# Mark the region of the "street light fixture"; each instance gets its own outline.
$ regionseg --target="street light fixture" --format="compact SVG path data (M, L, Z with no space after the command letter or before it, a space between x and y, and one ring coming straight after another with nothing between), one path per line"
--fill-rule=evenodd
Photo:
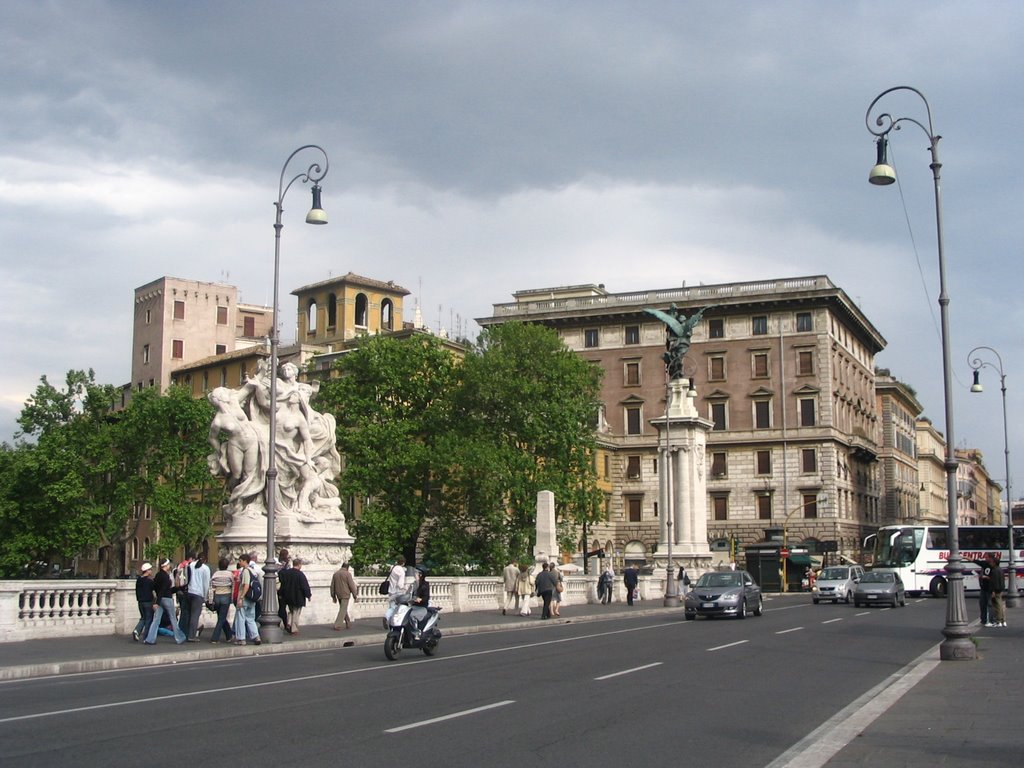
M1006 380L1001 357L995 349L987 346L980 346L971 350L968 356L969 365L973 368L974 381L969 390L973 393L983 393L983 387L980 381L981 368L988 367L998 371L1000 377L1004 431L1004 454L1006 478L1007 516L1009 559L1008 565L1009 579L1005 601L1007 606L1016 607L1018 599L1018 590L1016 576L1016 549L1014 537L1012 494L1011 487L1006 396ZM993 363L978 356L983 351L988 351L995 355L997 363Z
M300 147L291 153L282 167L279 184L279 195L276 203L272 323L270 334L270 391L268 456L266 478L267 551L264 567L264 584L259 621L262 641L270 643L283 643L283 633L280 625L275 584L279 567L275 557L275 516L277 495L276 434L278 348L279 344L278 312L280 241L284 197L296 180L303 184L312 182L312 206L305 219L307 224L322 225L327 223L327 216L322 207L320 181L327 175L329 164L327 154L320 145L308 144ZM313 150L323 156L322 163L318 160L286 182L287 168L294 157L305 150Z
M946 622L942 632L946 639L940 645L940 659L945 660L976 659L976 648L970 639L971 631L968 627L963 579L963 568L959 545L956 499L956 471L951 362L949 322L949 297L946 286L940 176L941 164L938 157L937 149L940 138L933 130L931 110L927 100L918 89L907 86L896 86L883 91L870 103L865 118L867 130L878 139L878 160L869 175L869 182L876 185L890 185L896 180L895 172L884 157L890 131L900 129L903 123L915 124L926 134L930 142L931 168L933 175L940 288L939 299L945 415L945 448L946 496L950 549L947 563L948 583ZM895 91L908 91L918 96L924 104L927 116L927 125L911 117L895 117L883 111L872 121L872 110L883 97Z

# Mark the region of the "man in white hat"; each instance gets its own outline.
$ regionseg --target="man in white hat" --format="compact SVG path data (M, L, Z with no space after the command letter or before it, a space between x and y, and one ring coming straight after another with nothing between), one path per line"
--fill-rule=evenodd
M139 610L140 618L132 633L133 639L137 642L146 635L154 614L153 605L153 581L152 574L153 566L148 562L144 562L137 575L135 586L135 592Z

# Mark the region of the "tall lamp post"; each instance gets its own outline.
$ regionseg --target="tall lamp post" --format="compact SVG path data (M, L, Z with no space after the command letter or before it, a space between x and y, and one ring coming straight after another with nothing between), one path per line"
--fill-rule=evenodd
M1006 380L1001 357L995 349L987 346L980 346L971 350L968 356L969 365L973 368L974 379L969 391L980 394L984 389L980 381L980 370L986 366L999 371L1002 399L1002 408L1004 427L1004 454L1006 478L1007 518L1009 556L1008 566L1009 580L1005 601L1007 606L1016 607L1018 599L1018 590L1016 578L1016 549L1014 537L1012 494L1011 487L1006 396ZM987 351L996 356L997 364L980 358L981 351Z
M869 174L869 182L876 185L889 185L896 181L895 171L886 160L888 137L891 131L900 129L903 123L910 123L920 128L929 138L934 188L940 292L939 297L945 415L945 449L946 495L950 549L947 563L948 581L946 623L942 631L945 639L940 645L940 659L945 660L976 659L976 649L970 638L971 632L968 627L963 579L963 568L959 545L957 511L955 443L954 433L951 359L949 325L949 297L946 285L941 199L940 172L941 166L937 150L940 137L933 128L930 106L922 93L914 87L896 86L883 91L870 103L865 118L867 129L876 137L877 161ZM882 98L896 91L906 91L917 95L924 104L927 117L927 125L911 117L894 117L889 113L881 111L873 121L871 112Z
M321 205L321 188L318 183L326 176L329 166L327 154L321 146L309 144L300 147L291 153L283 165L280 177L278 198L274 205L276 209L272 320L270 336L270 392L268 457L266 477L267 551L264 567L265 580L261 604L260 629L262 641L270 643L279 643L284 640L280 624L275 583L279 566L274 555L275 547L275 516L277 496L276 438L277 414L278 349L279 345L278 312L280 242L284 196L296 181L304 184L312 182L312 206L305 219L308 224L322 225L327 223L327 216ZM312 150L322 155L322 165L319 159L309 165L307 169L286 180L287 169L293 158L304 150Z

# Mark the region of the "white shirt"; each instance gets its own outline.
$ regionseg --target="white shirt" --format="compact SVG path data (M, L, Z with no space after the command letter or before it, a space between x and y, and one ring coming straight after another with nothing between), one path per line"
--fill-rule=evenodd
M396 564L391 570L388 577L389 585L388 597L391 598L405 591L406 573L405 566Z

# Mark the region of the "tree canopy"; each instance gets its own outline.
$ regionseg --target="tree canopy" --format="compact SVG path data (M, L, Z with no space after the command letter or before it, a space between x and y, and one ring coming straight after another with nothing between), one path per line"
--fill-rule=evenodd
M576 539L575 529L584 521L599 520L602 504L595 476L593 426L598 405L599 371L568 350L554 332L539 326L510 324L487 329L461 359L434 337L416 335L410 339L372 337L340 360L340 376L323 383L319 397L320 406L335 413L339 424L339 448L345 457L341 491L364 501L361 517L353 526L356 557L362 567L388 562L401 553L413 564L420 552L429 567L446 572L496 572L510 559L526 558L532 545L537 491L555 492L559 529L565 546Z
M106 550L106 576L119 575L128 569L123 561L124 542L134 534L138 510L147 504L161 515L161 539L145 556L153 557L196 546L208 535L214 507L206 497L212 484L205 463L206 437L211 410L207 402L194 400L187 391L172 389L165 396L151 389L136 393L126 410L114 410L117 388L96 383L93 371L69 371L62 390L43 377L19 416L20 438L13 447L5 444L0 452L0 573L9 576L32 574L38 564L67 561L91 549Z

